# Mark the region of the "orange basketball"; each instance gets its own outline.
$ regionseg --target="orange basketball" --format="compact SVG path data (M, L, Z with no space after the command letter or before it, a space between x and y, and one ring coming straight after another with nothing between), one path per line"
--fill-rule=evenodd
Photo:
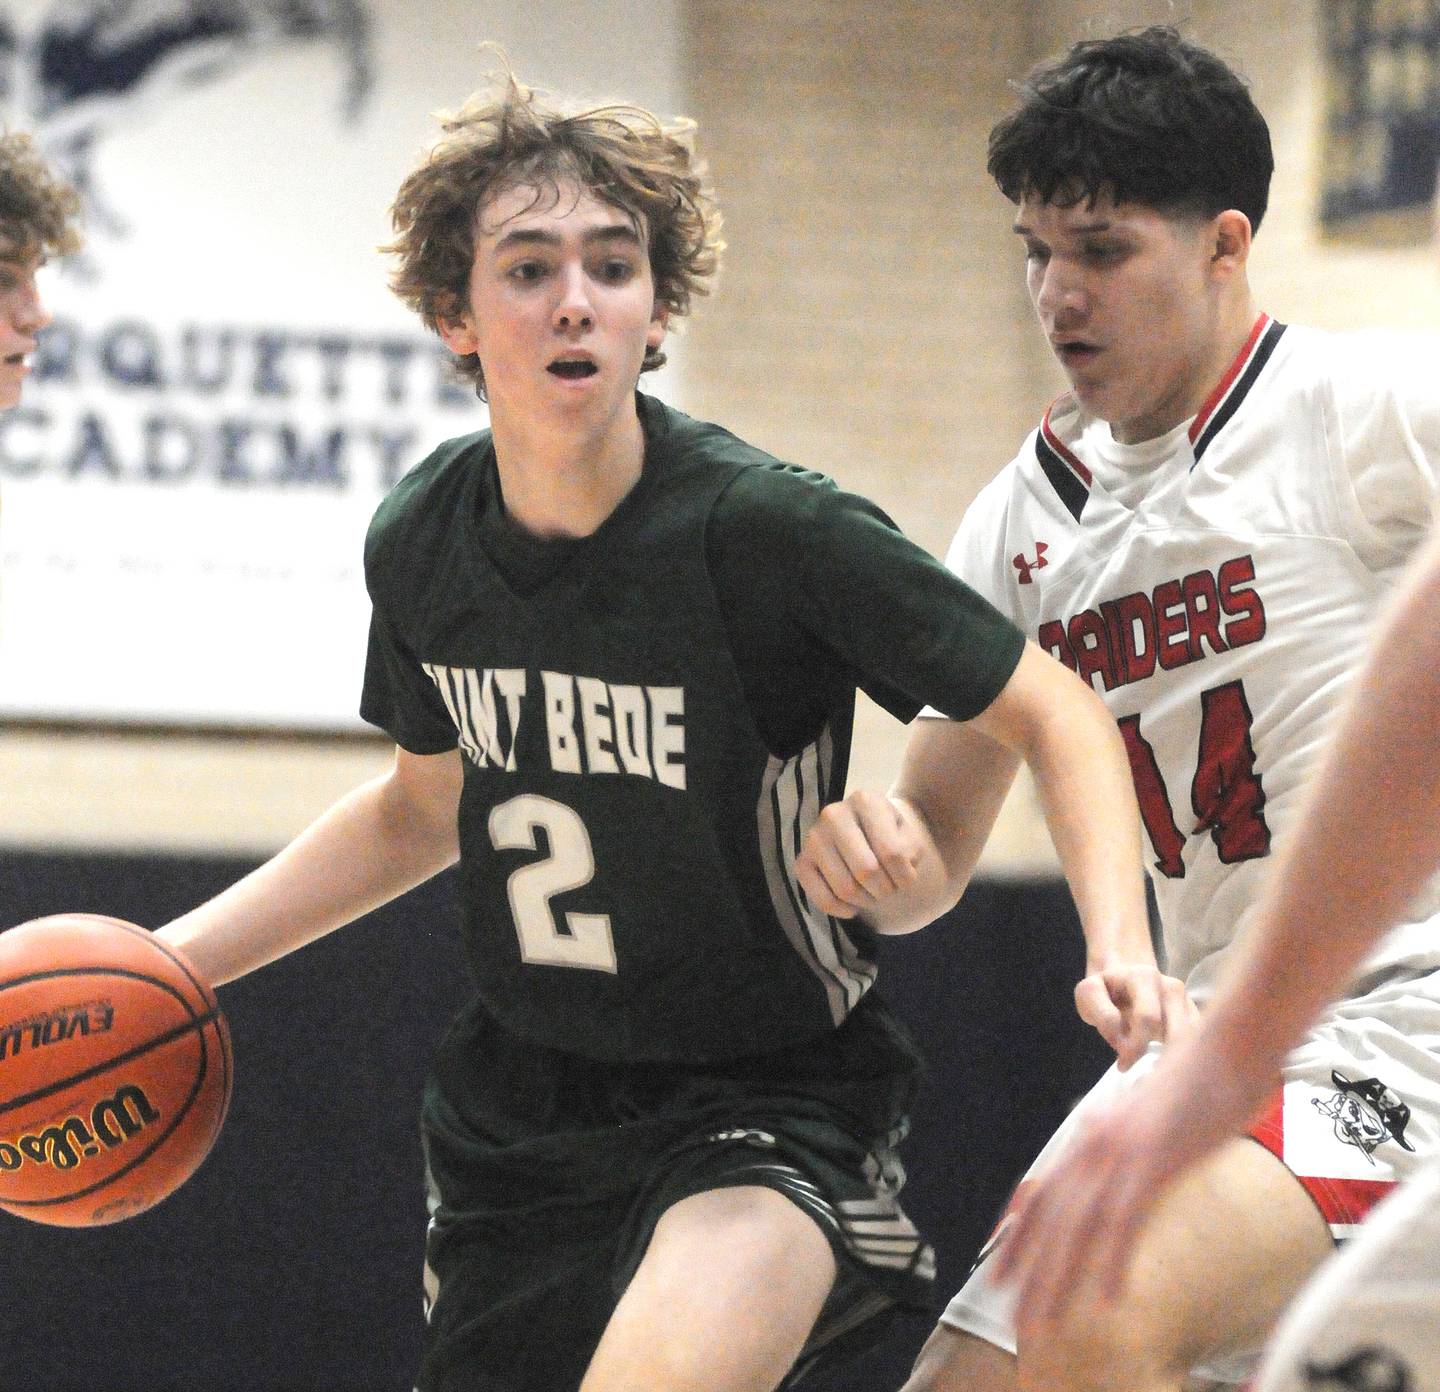
M232 1066L229 1031L213 992L179 953L134 924L90 914L65 914L34 920L0 933L0 1208L34 1221L67 1226L100 1225L128 1218L158 1203L184 1182L204 1160L223 1123L231 1092Z

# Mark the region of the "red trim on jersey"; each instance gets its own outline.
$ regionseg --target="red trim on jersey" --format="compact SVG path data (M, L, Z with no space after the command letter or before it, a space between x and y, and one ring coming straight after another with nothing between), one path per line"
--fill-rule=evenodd
M1188 438L1192 445L1198 439L1206 424L1228 394L1248 363L1263 333L1272 321L1268 314L1261 312L1253 325L1243 346L1220 381L1197 413L1188 431Z
M1328 1224L1353 1225L1362 1221L1376 1205L1395 1189L1396 1181L1356 1179L1298 1174L1286 1159L1284 1143L1283 1091L1277 1089L1264 1111L1247 1133L1284 1163L1313 1200Z
M1051 426L1050 422L1051 412L1059 402L1068 399L1068 393L1060 397L1047 408L1040 426L1041 434L1045 442L1050 448L1089 489L1092 483L1092 474L1085 464L1062 442Z

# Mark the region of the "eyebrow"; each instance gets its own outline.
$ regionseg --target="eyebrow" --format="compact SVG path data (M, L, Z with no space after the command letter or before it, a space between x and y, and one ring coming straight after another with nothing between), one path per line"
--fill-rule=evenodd
M496 252L514 245L540 245L550 247L562 245L562 239L559 234L541 229L519 228L506 233L494 244ZM589 229L582 236L582 241L587 245L603 242L620 241L639 247L642 241L634 228L627 223L618 223Z
M1114 224L1111 220L1102 218L1092 222L1075 225L1065 229L1067 232L1084 235L1113 230ZM1020 235L1036 235L1028 225L1017 221L1012 228L1013 232Z

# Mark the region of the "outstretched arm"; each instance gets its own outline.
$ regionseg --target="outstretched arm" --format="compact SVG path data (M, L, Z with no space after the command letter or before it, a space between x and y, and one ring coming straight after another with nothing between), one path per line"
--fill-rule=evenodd
M1398 921L1407 903L1440 863L1440 544L1438 538L1395 604L1359 677L1288 845L1279 853L1257 913L1197 1034L1163 1059L1152 1077L1089 1123L1051 1171L1019 1196L998 1268L1021 1286L1021 1318L1036 1327L1058 1314L1086 1271L1098 1276L1107 1290L1118 1289L1138 1230L1164 1184L1248 1124L1273 1089L1282 1061L1326 1003L1338 996L1373 944Z
M1023 759L1036 779L1049 828L1079 911L1087 942L1087 973L1077 989L1077 1008L1116 1049L1123 1067L1135 1061L1147 1043L1189 1017L1182 984L1159 973L1152 950L1144 901L1139 817L1123 743L1104 704L1079 678L1028 642L1012 677L989 708L968 723L925 720L909 744L900 780L890 797L859 791L826 809L807 839L797 867L802 885L816 906L839 916L861 915L880 932L907 932L928 923L959 901L1017 768Z
M458 750L438 755L416 755L397 749L393 768L340 799L276 856L212 899L157 931L157 935L182 950L211 984L220 985L257 968L382 905L451 864L458 856L457 810L462 772Z

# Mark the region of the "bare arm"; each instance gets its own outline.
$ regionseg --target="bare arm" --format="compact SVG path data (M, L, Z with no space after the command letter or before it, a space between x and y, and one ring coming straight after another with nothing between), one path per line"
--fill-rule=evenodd
M1029 643L1018 669L997 700L972 722L977 731L1004 744L1024 758L1035 780L1050 833L1077 908L1086 940L1086 973L1074 989L1077 1011L1115 1049L1121 1068L1130 1067L1153 1039L1170 1037L1193 1021L1194 1011L1179 980L1163 975L1156 964L1144 898L1140 818L1125 746L1111 714L1086 682Z
M420 756L397 749L393 768L340 799L276 856L212 899L160 929L158 935L182 950L211 984L220 985L257 968L329 932L398 896L454 862L458 855L457 810L462 772L459 752Z
M1090 971L1098 971L1115 962L1154 961L1144 900L1139 813L1124 745L1110 712L1085 682L1032 644L1027 644L1020 666L995 702L971 722L974 728L1024 758L1035 779L1047 824L1085 930Z
M1154 1039L1189 1014L1181 983L1159 975L1151 946L1143 893L1139 817L1123 743L1107 708L1081 680L1029 642L1013 675L989 709L968 723L926 720L910 742L899 783L889 798L859 790L826 810L807 838L797 869L808 896L827 913L862 917L880 932L907 932L923 926L959 901L1020 761L1027 762L1037 782L1048 825L1081 916L1087 943L1087 973L1077 989L1078 1011L1110 1041L1126 1066Z

